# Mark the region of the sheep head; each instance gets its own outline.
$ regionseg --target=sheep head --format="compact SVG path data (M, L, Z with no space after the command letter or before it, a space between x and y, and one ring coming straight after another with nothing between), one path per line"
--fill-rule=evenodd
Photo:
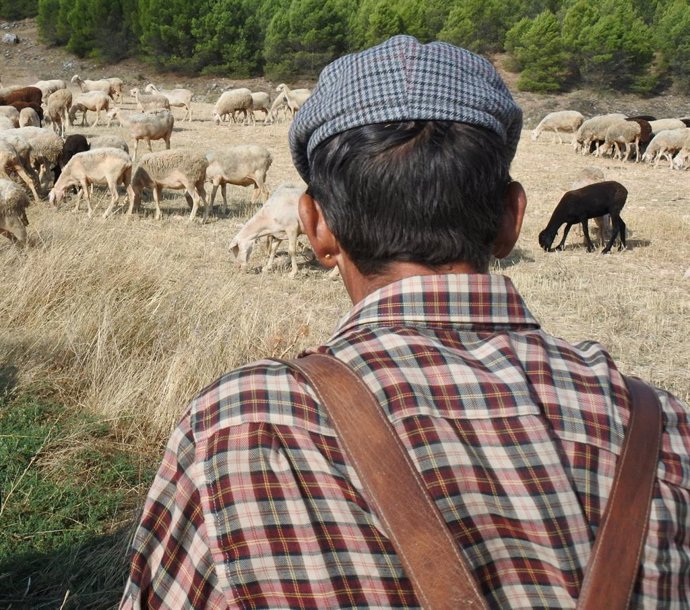
M546 229L541 231L538 238L540 246L547 252L552 251L551 247L553 243L556 233L555 233Z

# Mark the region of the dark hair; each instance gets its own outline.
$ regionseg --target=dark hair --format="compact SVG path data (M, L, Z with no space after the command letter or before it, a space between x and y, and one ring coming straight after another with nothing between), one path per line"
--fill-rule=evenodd
M478 271L486 271L503 210L506 185L509 181L510 152L498 135L488 129L462 123L442 121L412 121L396 123L375 124L351 129L333 136L315 148L311 158L309 192L321 206L327 224L361 273L371 276L383 272L389 263L395 261L413 262L435 267L454 262L468 262Z

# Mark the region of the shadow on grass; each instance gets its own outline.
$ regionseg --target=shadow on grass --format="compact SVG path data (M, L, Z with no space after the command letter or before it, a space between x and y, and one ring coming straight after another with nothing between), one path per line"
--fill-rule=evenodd
M0 560L0 610L38 609L71 609L94 610L116 608L124 589L128 572L128 549L134 522L110 535L91 538L75 546L63 547L47 553L29 553Z
M17 381L17 375L18 371L16 366L8 364L0 364L0 396L7 395L15 388Z

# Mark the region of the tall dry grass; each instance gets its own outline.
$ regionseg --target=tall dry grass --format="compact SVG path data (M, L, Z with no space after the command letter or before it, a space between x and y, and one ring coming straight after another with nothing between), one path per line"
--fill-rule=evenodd
M326 339L350 303L340 282L332 282L304 253L302 270L294 281L283 271L241 274L230 261L226 244L253 210L247 203L251 191L236 187L232 214L205 225L186 222L186 206L180 193L166 193L164 219L158 223L146 215L127 221L121 213L107 220L36 204L29 208L31 244L24 252L0 240L0 365L15 365L22 390L55 394L65 403L116 421L125 441L144 448L165 439L191 397L225 370L268 355L289 355ZM639 374L687 399L690 395L690 353L688 337L690 318L690 281L682 278L690 263L690 198L688 173L575 155L568 146L524 139L519 148L512 174L525 185L530 202L522 236L514 253L495 268L511 276L546 329L569 340L595 339L607 346L625 373ZM630 228L629 251L604 256L586 253L572 235L566 252L546 254L538 248L537 237L554 206L581 166L595 164L628 187L630 194L622 215ZM177 126L172 144L203 150L249 141L265 144L275 155L269 174L269 187L297 178L286 147L287 126L211 125L209 104L198 104L194 114L203 120ZM264 254L260 246L251 261L258 267ZM108 132L102 126L85 132ZM126 134L116 126L111 132Z

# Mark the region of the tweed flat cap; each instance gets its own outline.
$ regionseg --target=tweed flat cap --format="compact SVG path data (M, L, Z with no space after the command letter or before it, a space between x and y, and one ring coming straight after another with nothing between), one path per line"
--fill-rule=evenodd
M308 183L310 159L315 147L329 137L352 128L371 124L417 120L438 120L462 122L485 127L497 133L511 150L511 158L515 153L522 125L522 112L513 99L505 84L489 61L464 49L442 42L422 44L412 36L398 35L375 47L337 59L323 69L313 93L297 113L289 132L289 142L294 164L304 180Z

